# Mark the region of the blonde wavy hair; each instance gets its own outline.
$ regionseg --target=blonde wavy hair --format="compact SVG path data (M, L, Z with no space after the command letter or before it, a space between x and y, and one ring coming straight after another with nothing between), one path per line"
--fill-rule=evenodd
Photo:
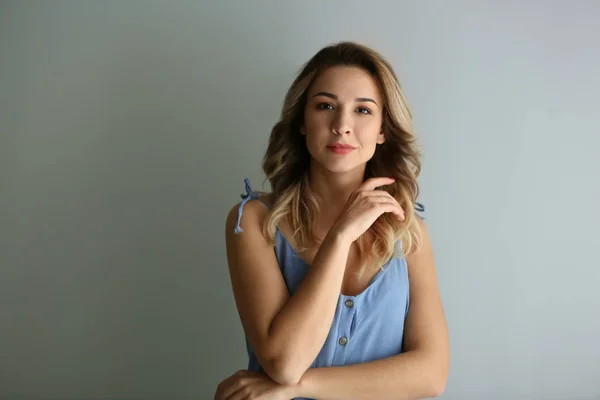
M372 158L367 162L364 180L373 177L394 177L396 182L383 188L395 198L405 211L405 220L401 222L387 213L379 217L369 230L357 240L359 252L364 264L357 274L361 275L367 267L380 268L393 256L406 256L419 244L421 233L414 208L419 191L417 180L421 168L419 151L413 131L411 114L397 77L390 64L377 52L363 45L351 42L340 42L321 49L304 65L286 94L279 121L273 127L263 161L263 170L272 188L271 196L273 205L263 225L264 236L274 245L278 223L285 218L292 229L295 242L300 252L319 244L313 230L319 214L319 207L309 181L310 156L305 140L299 129L303 123L308 91L314 81L325 69L335 66L353 66L362 68L372 75L379 87L383 98L383 110L382 127L386 141L378 146ZM401 244L401 255L395 250L399 240Z

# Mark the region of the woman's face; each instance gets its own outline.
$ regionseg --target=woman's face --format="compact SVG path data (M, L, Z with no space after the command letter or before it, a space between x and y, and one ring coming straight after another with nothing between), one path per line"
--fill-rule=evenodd
M361 168L372 158L377 145L386 141L382 132L382 97L378 86L373 77L366 71L358 67L336 66L323 71L314 82L307 94L307 103L301 132L306 136L306 143L313 162L317 163L323 168L332 172L346 172Z

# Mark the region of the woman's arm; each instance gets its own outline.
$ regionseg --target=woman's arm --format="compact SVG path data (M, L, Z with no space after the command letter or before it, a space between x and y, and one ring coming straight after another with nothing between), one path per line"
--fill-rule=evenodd
M305 278L299 286L294 295L290 297L272 246L268 244L262 233L262 223L268 211L258 200L246 203L241 221L245 231L238 235L233 234L237 216L237 206L232 209L227 218L226 227L227 254L234 297L245 333L262 367L269 377L280 384L296 384L315 359L324 344L331 326L342 282L350 246L347 240L338 240L338 235L329 235L321 245Z
M415 399L439 396L444 390L449 368L449 343L446 323L438 288L430 240L424 224L420 221L423 237L421 247L408 257L411 301L404 332L404 353L384 359L362 364L338 367L309 369L296 387L294 395L300 397L317 398L321 400L344 400L350 398L358 400L397 399Z
M226 228L227 255L234 297L247 338L264 370L274 381L284 384L296 384L310 366L320 351L330 330L341 288L351 244L370 227L377 218L384 213L392 213L402 221L404 213L397 201L387 192L375 189L394 181L390 178L368 178L350 197L340 216L319 247L307 274L293 295L290 297L273 250L263 235L262 224L267 215L267 210L259 201L248 202L241 221L244 225L244 232L238 236L233 233L237 218L237 207L233 208L227 217Z

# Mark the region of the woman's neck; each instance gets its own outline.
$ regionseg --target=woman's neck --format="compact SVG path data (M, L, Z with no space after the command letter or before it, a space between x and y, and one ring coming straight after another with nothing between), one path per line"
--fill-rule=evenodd
M339 173L328 171L318 166L312 164L309 175L311 188L316 196L321 207L320 219L329 220L336 220L346 203L350 195L363 183L364 177L365 166L350 171Z

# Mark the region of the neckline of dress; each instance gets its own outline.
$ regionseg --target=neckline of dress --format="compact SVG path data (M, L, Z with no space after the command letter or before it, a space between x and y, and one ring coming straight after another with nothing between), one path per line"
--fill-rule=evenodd
M378 271L373 277L365 289L356 295L347 295L339 292L339 296L345 299L356 299L361 297L374 286L374 285L384 274L388 270L391 263L396 257L392 256ZM276 234L285 244L285 245L295 258L299 260L306 268L310 268L310 264L305 261L296 251L288 240L278 227L276 227Z

